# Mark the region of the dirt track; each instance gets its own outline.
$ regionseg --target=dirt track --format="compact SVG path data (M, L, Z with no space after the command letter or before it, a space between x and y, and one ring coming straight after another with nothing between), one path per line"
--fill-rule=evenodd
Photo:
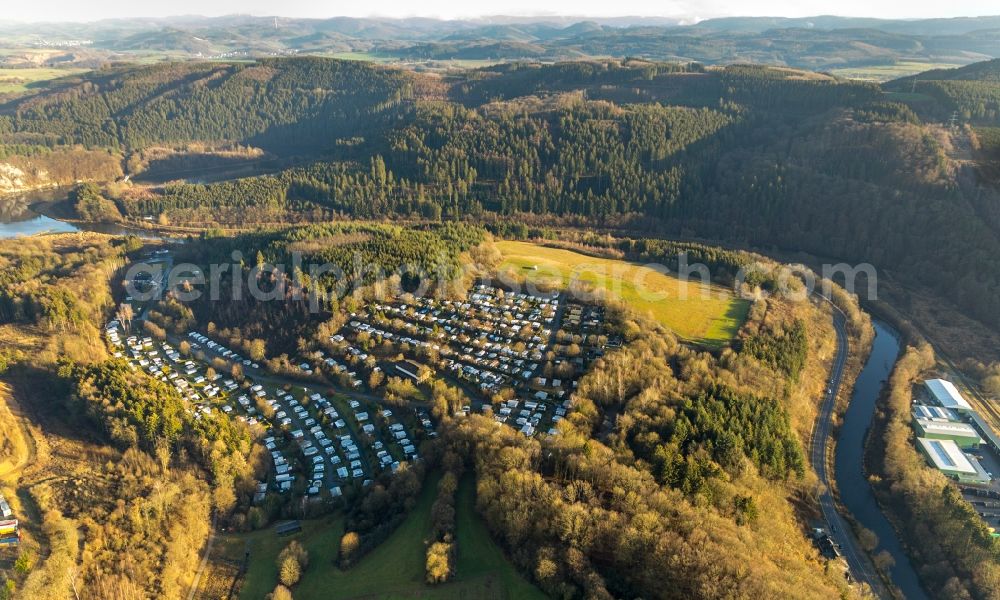
M16 426L7 430L6 434L12 438L16 435L14 445L19 451L12 462L8 460L0 464L0 483L14 488L20 475L28 465L32 464L37 459L37 445L35 439L26 422L22 410L15 397L12 389L7 385L0 382L0 415L6 423L8 412Z

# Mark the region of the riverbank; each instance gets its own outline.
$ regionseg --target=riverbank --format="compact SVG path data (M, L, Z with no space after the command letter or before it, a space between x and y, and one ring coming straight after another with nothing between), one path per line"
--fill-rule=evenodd
M886 323L876 320L873 324L876 333L868 360L858 376L838 437L835 461L835 473L840 501L850 513L854 521L862 528L858 536L878 568L889 574L892 583L903 597L912 600L928 598L922 589L918 575L911 563L897 532L877 501L868 477L865 458L866 440L870 431L884 384L895 365L901 349L899 335ZM865 530L874 534L876 539L871 539Z
M880 316L891 320L900 331L906 347L879 399L871 430L866 441L866 466L877 502L889 519L908 556L912 558L925 588L932 597L987 597L996 590L991 584L1000 574L1000 552L984 521L961 495L955 484L930 467L914 446L910 423L913 387L929 372L938 373L940 369L958 374L954 364L948 357L937 354L923 327L910 321L893 305L879 300L867 308Z
M86 231L118 236L125 235L134 235L144 239L157 240L172 238L182 238L200 233L200 231L162 231L154 228L124 223L100 223L85 221L78 218L73 210L67 197L68 192L67 188L52 188L44 191L26 194L0 195L0 239L4 239L54 233L71 233L79 231Z

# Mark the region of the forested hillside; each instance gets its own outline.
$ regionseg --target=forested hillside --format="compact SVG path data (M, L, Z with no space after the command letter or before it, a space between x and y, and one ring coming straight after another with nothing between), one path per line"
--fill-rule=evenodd
M979 320L1000 327L1000 192L980 181L962 157L972 135L962 125L996 124L996 61L921 76L881 87L805 71L737 65L725 68L615 60L551 64L515 63L467 71L445 77L325 59L282 59L250 64L186 64L103 71L0 106L0 140L37 144L83 143L129 154L152 144L226 140L313 159L275 174L210 184L172 183L161 188L117 186L112 195L122 213L135 221L147 217L178 225L250 224L396 216L433 221L501 215L510 220L640 228L650 233L693 236L792 249L875 266L948 295ZM992 136L979 135L980 146L990 153ZM956 128L946 126L957 110Z
M122 67L99 70L78 78L63 79L46 93L0 105L0 139L5 145L14 143L47 146L77 144L132 150L159 143L199 140L238 140L271 149L278 148L302 154L332 148L338 138L356 136L380 121L380 117L414 94L410 76L403 71L383 69L358 62L311 59L282 60L272 59L249 64L190 62L141 67Z
M671 336L651 331L640 334L623 348L600 359L593 372L580 382L574 413L560 424L560 435L532 440L495 426L489 419L476 416L456 420L444 435L446 442L475 466L478 480L478 505L486 521L514 559L551 597L622 598L816 598L849 595L831 569L826 577L816 577L813 562L792 559L812 553L795 535L792 515L780 498L802 485L806 476L801 444L789 414L808 431L816 407L795 399L802 392L785 370L755 357L753 350L714 357L689 350ZM803 325L784 306L772 305L767 310L782 314L774 334L799 336L799 340L774 353L782 365L797 355L814 362L819 339L793 333ZM617 424L607 436L594 436L607 410L617 415ZM814 313L805 305L796 308L804 316Z
M938 118L947 119L954 114L964 122L971 122L978 125L1000 125L1000 58L955 69L937 69L891 82L885 87L910 102L921 111Z

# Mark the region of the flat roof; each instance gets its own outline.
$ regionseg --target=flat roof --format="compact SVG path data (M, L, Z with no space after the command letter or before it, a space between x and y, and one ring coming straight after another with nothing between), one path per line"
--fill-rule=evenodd
M972 408L967 401L961 394L952 382L941 379L933 379L923 382L938 403L947 408L970 411Z
M943 419L949 421L961 421L960 416L953 410L939 406L914 404L912 410L914 417L926 419Z
M944 471L974 475L978 472L955 442L951 440L941 440L918 437L917 442L923 447L924 451L930 458L935 467Z
M980 438L978 432L970 425L966 423L939 421L917 418L916 421L920 428L926 433L931 433L941 435L951 435L956 436Z

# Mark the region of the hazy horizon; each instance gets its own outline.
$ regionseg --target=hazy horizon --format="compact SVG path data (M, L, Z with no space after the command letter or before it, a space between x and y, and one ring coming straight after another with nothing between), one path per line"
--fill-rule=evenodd
M505 3L506 10L480 10L477 6L448 0L429 0L422 3L419 11L412 10L412 4L401 0L390 0L380 3L378 10L371 10L370 5L331 8L309 0L287 0L276 11L273 3L261 0L217 0L209 1L185 0L141 5L123 0L100 0L84 4L73 0L41 0L6 7L0 22L41 23L85 22L120 19L210 18L232 16L325 19L340 17L391 19L421 18L447 20L533 19L608 19L651 18L672 19L691 23L706 19L724 17L748 17L797 18L827 16L854 18L911 19L980 17L1000 14L994 0L958 0L947 5L917 5L900 1L874 3L861 0L846 0L837 3L815 0L792 2L769 0L753 0L743 3L727 0L650 2L642 0L622 0L611 5L593 0L550 0L541 3L529 0L515 0Z

